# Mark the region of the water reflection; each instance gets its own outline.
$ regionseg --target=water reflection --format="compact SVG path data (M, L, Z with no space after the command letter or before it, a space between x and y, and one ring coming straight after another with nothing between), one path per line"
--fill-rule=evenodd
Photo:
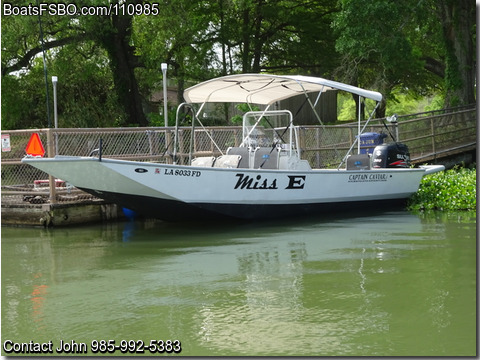
M462 214L422 217L401 212L351 218L256 224L219 224L207 226L162 223L157 221L131 222L67 229L2 229L2 337L22 341L90 341L94 339L181 339L184 355L354 355L374 356L471 355L475 353L475 219Z

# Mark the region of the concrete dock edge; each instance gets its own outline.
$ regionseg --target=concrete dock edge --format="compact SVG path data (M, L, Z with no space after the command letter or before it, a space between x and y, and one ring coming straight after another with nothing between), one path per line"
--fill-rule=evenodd
M85 203L63 204L2 204L1 209L1 226L16 226L55 227L95 223L107 221L121 220L125 219L122 208L116 204L108 203L102 200L97 200Z

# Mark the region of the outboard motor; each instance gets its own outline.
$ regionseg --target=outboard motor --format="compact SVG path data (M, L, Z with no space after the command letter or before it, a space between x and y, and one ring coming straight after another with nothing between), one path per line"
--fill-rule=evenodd
M406 168L410 167L410 156L408 147L404 144L400 143L392 143L390 144L384 144L376 146L373 152L372 159L372 164L373 168Z

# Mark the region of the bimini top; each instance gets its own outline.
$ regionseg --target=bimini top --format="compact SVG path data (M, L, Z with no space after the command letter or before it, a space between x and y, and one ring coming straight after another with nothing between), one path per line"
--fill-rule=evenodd
M382 101L382 96L380 93L363 89L342 83L315 77L295 75L285 75L281 76L277 75L261 74L236 74L217 78L206 81L191 87L184 91L184 97L187 102L192 103L217 102L246 103L269 105L273 103L302 93L319 92L331 90L340 90L348 92L377 101Z

